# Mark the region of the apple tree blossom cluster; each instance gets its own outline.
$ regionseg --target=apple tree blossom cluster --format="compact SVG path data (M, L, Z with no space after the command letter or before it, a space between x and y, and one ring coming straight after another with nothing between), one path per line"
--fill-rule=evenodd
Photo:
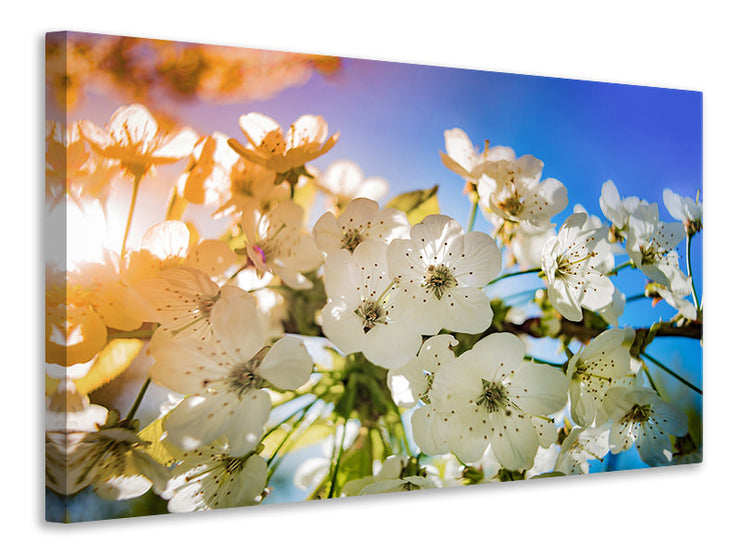
M104 250L99 258L46 269L46 486L65 499L89 489L102 498L124 500L154 494L173 512L255 505L280 486L274 477L285 457L304 457L292 479L312 499L590 473L624 452L633 452L649 467L701 461L701 439L684 398L658 386L654 371L695 395L702 390L651 355L651 345L665 337L702 338L702 304L692 276L690 242L702 229L702 202L664 190L662 202L670 218L663 220L658 202L622 195L611 180L597 190L600 215L571 203L566 185L553 177L543 178L544 162L504 146L476 148L464 130L453 128L440 137L442 171L453 171L470 203L470 220L462 223L445 214L434 189L407 191L387 200L389 184L381 177L367 177L355 162L340 159L319 170L319 165L341 137L320 115L303 115L285 128L268 115L252 112L237 118L243 137L165 127L141 104L118 108L105 125L90 121L47 123L46 182L48 203L111 210L108 200L114 182L131 188L120 249ZM130 223L141 208L156 168L175 164L182 168L158 219L136 241ZM669 306L672 316L632 327L621 324L626 305L642 298ZM134 362L146 370L134 400L126 408L109 401ZM166 402L157 402L155 418L137 419L152 383L169 394ZM523 279L538 285L525 294L525 312L502 287ZM618 274L641 273L644 289L626 292L616 288ZM319 456L300 455L310 445Z

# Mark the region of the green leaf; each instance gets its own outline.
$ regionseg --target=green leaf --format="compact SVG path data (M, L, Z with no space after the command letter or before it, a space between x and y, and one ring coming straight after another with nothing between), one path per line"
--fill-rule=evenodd
M386 208L394 208L406 213L411 225L421 222L427 215L439 213L439 206L437 196L438 186L436 185L430 189L411 191L397 196L392 199L386 204Z
M164 417L160 417L152 422L138 433L138 437L149 444L143 450L156 461L162 465L167 466L173 462L182 458L183 452L164 439Z
M139 353L144 343L138 339L127 338L125 339L112 339L97 356L89 371L82 377L73 381L78 392L85 395L108 383L126 370ZM48 395L55 390L59 381L47 378L46 385Z
M366 436L358 436L357 442L345 452L340 464L335 491L341 492L345 484L349 481L373 475L372 459L370 459L372 446L368 444Z
M498 472L497 476L501 482L525 480L524 471L513 471L502 467Z
M295 187L293 201L302 207L304 211L304 215L306 218L310 217L312 207L314 203L317 192L317 187L314 179L310 178L305 181L306 182L299 187Z
M179 195L176 185L171 192L166 212L166 220L181 220L189 203L187 199Z
M292 451L315 444L329 437L334 432L334 427L330 421L323 419L312 423L309 427L299 433L289 440L290 450ZM293 432L293 425L289 422L272 432L267 437L263 438L261 442L264 446L264 452L267 456L272 455L285 439L289 435Z
M534 476L530 479L540 479L542 478L561 477L566 475L563 472L559 471L549 471L551 472L547 472L537 475Z
M313 284L312 288L298 290L283 286L279 288L279 292L287 301L289 321L284 322L286 333L292 333L309 336L322 336L321 329L316 322L316 314L326 305L327 299L322 279L317 276L315 272L304 274Z
M336 473L336 478L334 482L333 496L338 498L347 482L373 475L373 460L376 441L372 440L369 435L371 431L363 427L352 445L342 453ZM328 498L333 477L331 471L308 499L319 499Z
M357 378L355 374L350 374L344 392L336 404L334 411L336 414L346 420L348 418L355 407L357 394Z

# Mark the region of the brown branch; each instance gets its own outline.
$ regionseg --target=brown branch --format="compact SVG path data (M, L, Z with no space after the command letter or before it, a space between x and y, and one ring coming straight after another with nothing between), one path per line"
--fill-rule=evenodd
M635 328L636 342L643 343L653 329L655 337L684 337L701 340L703 336L703 322L690 322L681 326L676 326L667 321L650 328ZM517 334L526 334L536 338L551 336L550 326L543 325L542 319L538 317L532 317L519 324L505 322L499 330L490 328L482 335L487 335L496 331L506 331ZM564 335L575 338L584 343L601 333L603 330L588 327L579 322L573 322L561 319L559 335Z

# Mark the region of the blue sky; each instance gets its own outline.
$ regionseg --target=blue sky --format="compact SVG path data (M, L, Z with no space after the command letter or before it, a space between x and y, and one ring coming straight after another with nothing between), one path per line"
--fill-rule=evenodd
M555 177L568 188L570 206L554 220L560 224L578 202L591 213L603 217L598 202L602 182L612 179L623 196L634 195L659 204L663 219L672 220L662 204L662 190L667 187L680 194L693 197L702 186L702 94L697 92L392 63L345 59L342 73L327 79L316 76L301 88L287 89L274 99L249 104L247 111L262 111L286 125L305 113L323 114L332 132L342 131L336 147L315 164L323 169L333 160L347 157L359 163L367 175L379 175L389 180L393 193L440 184L441 211L465 223L470 205L461 192L462 180L443 166L438 153L444 149L444 130L461 127L479 147L488 139L492 145L511 146L518 155L531 154L544 161L544 177ZM695 340L659 338L650 348L652 355L697 380L701 375L702 352ZM658 318L669 319L676 311L662 303L653 310L648 300L628 304L621 325L643 326ZM640 293L646 278L634 269L617 277L616 285L628 296ZM699 292L702 285L702 235L697 236L692 246L692 263ZM235 136L242 136L233 117L228 130ZM477 218L477 229L488 231L485 219ZM224 115L233 113L233 106L218 108ZM678 246L683 261L685 244Z

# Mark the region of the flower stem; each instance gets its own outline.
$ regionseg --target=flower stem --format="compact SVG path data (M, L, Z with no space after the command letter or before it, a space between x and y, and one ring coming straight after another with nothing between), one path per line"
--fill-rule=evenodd
M108 328L108 339L150 339L159 325L152 325L146 324L138 329L130 331L115 330L111 328Z
M338 448L333 470L329 492L327 497L332 499L336 486L340 461L343 454L345 437L347 425L345 420L342 426L342 432L341 437Z
M538 288L534 288L520 291L510 294L503 298L507 300L518 297L526 296L530 296L534 294L541 289L543 288L539 287L536 287Z
M471 201L471 208L468 221L467 230L469 232L473 230L478 210L478 201L479 197L476 191L473 196L475 197Z
M144 395L148 387L151 382L151 377L147 376L133 404L124 420L128 421L132 420L142 401Z
M530 360L535 363L549 365L560 369L563 367L563 363L557 363L541 359L531 356L527 355L524 359Z
M628 260L615 268L607 275L611 276L616 275L620 270L633 265L631 260Z
M244 270L248 268L251 264L251 260L247 257L247 261L243 264L236 270L233 273L230 277L228 277L225 283L228 284L233 280Z
M645 366L644 364L643 369L652 388L658 395L658 396L662 398L662 396L649 371L646 364Z
M278 429L289 420L301 413L299 418L294 422L292 427L290 430L277 446L267 462L268 467L270 466L280 451L307 417L310 410L318 399L316 399L308 405L295 412L264 434L262 440ZM278 465L279 461L271 469L269 476L273 475Z
M143 174L136 174L134 178L132 194L130 206L128 214L127 221L123 238L121 248L120 257L122 261L125 255L127 239L129 234L133 216L134 208L136 203L139 187Z
M296 442L300 440L300 436L295 436L296 432L304 423L304 422L309 415L309 410L307 407L305 411L301 416L294 424L294 426L280 443L275 452L267 463L273 465L269 468L268 475L268 482L276 472L279 466L290 453L287 452L276 458L277 453L285 447L287 446L286 450L288 451L294 446ZM304 431L318 420L319 416L314 416L312 420L304 427Z
M650 297L648 297L643 293L639 294L633 295L625 299L625 303L627 303L643 299L647 299Z
M398 407L395 403L392 403L394 411L398 417L399 421L399 426L401 430L401 437L404 449L409 456L413 455L411 451L410 446L404 425L402 417L400 411Z
M303 412L306 412L319 401L320 398L317 397L311 401L307 404L299 408L283 419L263 434L262 439L266 438L278 429L284 424L289 421L297 415ZM301 420L300 418L294 425L299 423Z
M489 282L486 286L490 286L506 278L522 275L533 273L539 273L541 270L541 268L531 268L533 269L523 270L519 271L508 274L501 275Z
M692 235L687 233L686 246L686 254L687 272L687 276L691 283L691 287L692 299L697 311L700 309L696 288L692 273L691 258L691 243Z
M694 391L703 396L702 390L680 376L665 365L653 357L646 353L643 353L642 356L649 360L658 367Z

